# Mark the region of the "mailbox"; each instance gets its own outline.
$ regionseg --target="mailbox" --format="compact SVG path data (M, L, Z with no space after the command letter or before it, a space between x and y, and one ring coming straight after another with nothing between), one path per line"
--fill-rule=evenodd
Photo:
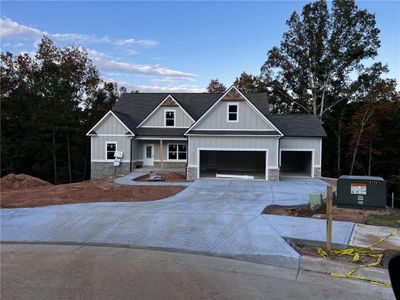
M384 179L380 177L364 176L351 176L346 175L339 177L337 183L337 195L335 203L337 207L350 208L373 209L382 209L386 208L386 185Z

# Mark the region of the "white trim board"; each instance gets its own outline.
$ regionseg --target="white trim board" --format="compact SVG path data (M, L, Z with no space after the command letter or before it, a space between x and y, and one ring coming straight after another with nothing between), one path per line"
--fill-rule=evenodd
M111 110L105 114L100 120L100 121L95 124L97 125L95 125L90 129L86 135L87 136L96 136L97 134L96 135L92 134L88 134L92 131L94 131L94 130L102 121L106 119L106 117L110 114L116 118L124 127L126 129L130 132L132 136L135 136L134 133L120 120Z
M153 137L136 137L135 140L157 140L166 141L170 140L172 141L176 140L181 141L187 141L187 138L173 137L167 137L155 136Z
M295 152L311 152L312 154L311 160L312 164L311 169L311 178L312 178L316 177L314 175L315 161L315 150L313 149L306 149L288 148L283 148L285 149L280 149L279 158L279 167L281 168L282 151Z
M268 181L268 172L269 168L268 164L269 158L269 149L261 148L222 148L204 147L200 147L198 148L197 149L197 179L201 178L200 177L200 151L228 151L237 152L241 151L254 152L265 152L265 180Z
M202 119L211 112L222 99L233 89L235 89L239 94L250 106L265 122L273 128L282 136L284 136L282 132L265 116L254 106L250 100L246 97L233 85L232 85L204 114L195 122L192 125L185 133L186 134L201 122ZM216 130L218 130L219 129L214 129ZM214 130L213 129L209 129L212 130Z
M141 122L137 126L136 128L139 128L144 123L157 111L159 107L161 107L164 102L169 98L171 98L182 110L192 121L192 122L196 122L195 121L190 115L179 103L173 96L169 94L165 99L161 101L159 105Z

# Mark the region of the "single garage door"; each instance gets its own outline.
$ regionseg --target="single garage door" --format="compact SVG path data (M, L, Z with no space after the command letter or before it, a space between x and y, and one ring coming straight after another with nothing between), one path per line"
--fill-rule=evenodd
M200 150L200 165L199 169L201 178L216 178L217 174L221 175L243 175L252 176L256 179L266 179L266 151L240 151L204 150Z
M281 176L308 177L312 177L312 151L303 151L285 150L281 150Z

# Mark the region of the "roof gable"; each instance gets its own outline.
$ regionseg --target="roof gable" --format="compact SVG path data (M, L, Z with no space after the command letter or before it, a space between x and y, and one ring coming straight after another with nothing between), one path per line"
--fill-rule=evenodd
M177 116L177 123L175 127L185 127L187 128L196 121L192 117L179 103L173 96L169 95L146 117L146 118L137 125L137 127L164 127L164 111L172 109L176 112Z
M108 134L115 134L134 135L134 134L128 127L116 114L111 111L108 111L99 122L88 131L87 135L91 136L95 135Z
M275 127L273 123L269 121L267 117L242 93L234 86L231 86L193 125L192 125L186 133L188 133L192 130L252 130L273 131L278 132L278 135L282 135L278 128ZM234 103L238 105L239 114L238 112L239 120L236 122L227 122L226 111L227 111L227 107L230 103ZM264 101L267 102L266 97ZM265 107L267 107L267 103L266 103Z

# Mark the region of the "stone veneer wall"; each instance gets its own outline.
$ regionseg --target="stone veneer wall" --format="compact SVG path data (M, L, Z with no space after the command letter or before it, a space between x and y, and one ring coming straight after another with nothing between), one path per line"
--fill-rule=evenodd
M130 163L128 162L121 162L120 166L116 167L113 166L113 162L91 162L91 179L106 177L117 175L124 175L129 173L130 171Z
M168 169L168 168L175 169L181 169L185 170L186 168L186 162L173 162L167 161L169 162L163 162L163 168ZM158 169L161 168L161 162L157 161L155 161L154 164L154 168Z
M187 180L192 180L190 181L197 179L197 167L187 167Z
M280 179L280 170L278 169L268 169L268 180L271 181L279 181Z
M319 167L315 167L314 170L314 177L321 177L321 168Z

